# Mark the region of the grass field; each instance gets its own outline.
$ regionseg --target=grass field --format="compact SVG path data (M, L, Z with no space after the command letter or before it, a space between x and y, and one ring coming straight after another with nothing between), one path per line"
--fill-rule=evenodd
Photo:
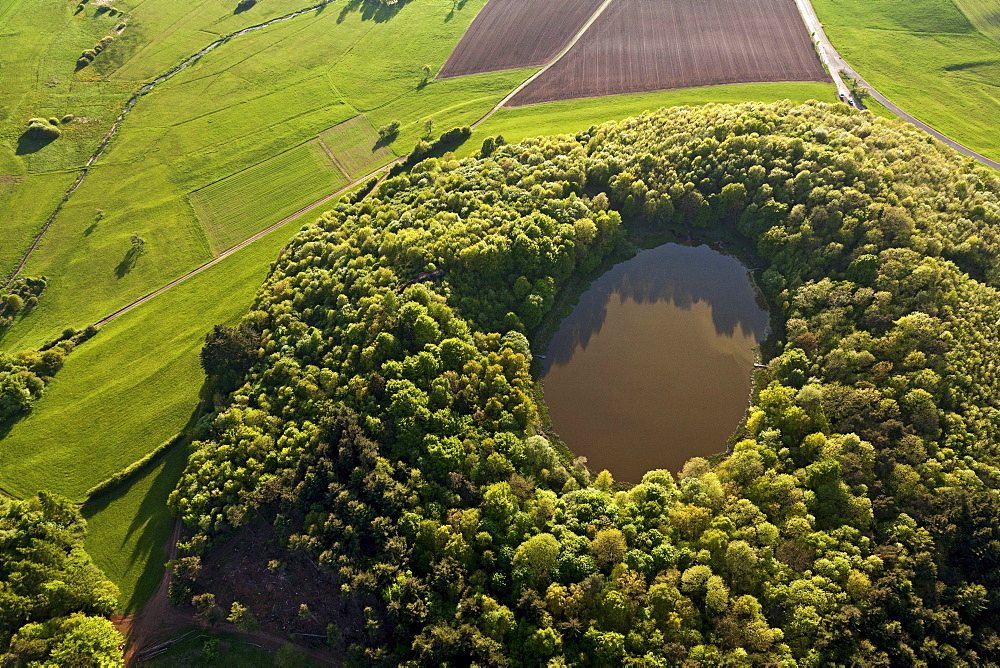
M318 140L313 140L292 149L194 192L189 197L194 209L205 226L207 235L215 253L220 253L301 208L302 203L314 201L346 185L348 181Z
M996 41L1000 41L1000 7L995 0L953 0L957 6L976 28L983 34Z
M163 574L168 555L165 548L174 528L174 518L166 506L167 498L179 479L187 460L188 449L184 443L180 443L120 487L103 494L84 505L82 512L88 523L88 532L84 547L108 578L117 584L121 590L120 611L125 614L135 612L155 591Z
M56 172L22 177L0 176L0 226L0 278L8 276L15 267L50 213L58 203L66 189L77 178L74 172Z
M198 275L133 310L105 326L98 335L75 350L35 404L31 415L17 422L0 442L0 489L23 498L45 488L82 502L88 489L141 458L184 428L199 406L199 395L204 379L198 356L205 336L214 324L235 322L246 313L273 260L292 235L333 205L331 201L307 212Z
M993 159L1000 159L1000 82L1000 43L978 31L973 23L949 0L873 0L862 3L855 0L814 0L813 4L833 44L860 74L901 108L950 137ZM968 10L973 17L987 15L986 2L971 2Z
M661 91L657 92L554 102L514 108L504 108L475 130L472 136L457 153L462 156L477 153L483 139L489 136L503 135L507 142L512 143L531 136L577 132L605 121L622 119L662 107L716 103L736 104L751 100L765 102L788 99L798 103L812 99L830 102L836 102L836 90L832 83L805 82L801 83L776 83L742 84Z
M379 138L374 128L364 115L360 115L320 133L319 139L350 178L359 178L369 173L376 168L392 160L395 156L388 147L378 144Z
M397 16L371 16L355 4L333 5L234 39L202 57L199 61L142 98L98 164L52 226L25 270L52 278L47 293L31 316L18 322L0 342L3 349L33 348L69 326L85 326L206 261L219 247L231 245L264 225L258 220L232 221L205 232L186 195L316 138L318 134L365 111L375 127L396 119L404 125L396 144L404 154L422 133L424 120L432 117L439 131L478 118L518 82L511 74L470 77L464 82L424 82L423 64L441 65L484 0L471 0L458 8L447 0L416 0L397 7ZM133 233L145 239L145 253L131 264L125 262ZM161 6L165 0L149 0L136 7L136 18ZM316 200L307 195L292 210ZM204 33L198 39L199 47L211 40ZM106 212L95 226L97 210Z

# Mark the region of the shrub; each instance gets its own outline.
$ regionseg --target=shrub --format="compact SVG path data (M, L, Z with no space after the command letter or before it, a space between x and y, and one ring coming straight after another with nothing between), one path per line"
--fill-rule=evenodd
M51 141L61 136L61 132L59 128L48 120L39 118L32 118L29 121L25 134L28 138L40 141Z
M389 143L397 137L401 123L397 120L394 120L381 127L377 131L380 139L380 143Z

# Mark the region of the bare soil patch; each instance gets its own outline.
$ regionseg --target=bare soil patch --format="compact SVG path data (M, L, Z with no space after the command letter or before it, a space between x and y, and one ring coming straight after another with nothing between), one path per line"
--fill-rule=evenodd
M738 83L790 81L826 81L827 77L793 0L616 0L563 58L514 97L507 106L520 106L541 102L688 87Z
M543 65L557 54L601 4L602 0L490 0L474 20L460 42L438 74L439 79L464 75Z

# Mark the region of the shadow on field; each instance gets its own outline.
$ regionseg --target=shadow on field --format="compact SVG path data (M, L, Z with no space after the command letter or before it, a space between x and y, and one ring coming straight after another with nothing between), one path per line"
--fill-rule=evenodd
M163 575L167 558L167 544L174 527L175 515L167 506L167 499L179 480L187 461L187 441L181 441L143 470L145 474L155 469L155 474L148 491L142 499L131 518L123 517L119 530L108 536L108 542L100 552L118 557L119 570L107 574L115 580L133 578L118 578L130 571L139 571L129 600L120 600L120 608L127 613L135 612L154 593ZM131 478L123 484L87 502L81 510L84 517L88 521L102 512L117 513L112 506L122 501L142 478Z
M167 544L173 532L176 516L167 506L167 499L176 486L186 466L190 442L190 438L179 438L176 443L141 467L109 490L99 493L85 502L80 510L87 521L102 513L111 514L102 524L115 526L114 530L105 535L103 530L99 539L106 542L97 549L87 548L92 553L117 556L116 569L107 574L114 580L135 580L135 586L128 600L121 600L119 606L126 614L133 613L151 597L158 587L164 572L169 548ZM135 486L152 474L152 478L147 491L133 511L126 498ZM182 432L188 434L203 414L201 402L193 412ZM137 577L126 574L138 571ZM207 391L203 385L201 396ZM120 522L108 522L116 519Z
M142 254L142 250L132 246L126 253L123 259L116 267L115 272L116 277L120 279L129 273L135 266L139 258Z
M370 20L380 23L389 21L407 4L408 0L398 0L391 4L378 0L349 0L338 16L337 23L342 23L349 14L360 11L362 20Z
M48 137L40 137L32 133L26 132L19 137L15 153L17 155L25 155L34 153L51 144L58 136Z

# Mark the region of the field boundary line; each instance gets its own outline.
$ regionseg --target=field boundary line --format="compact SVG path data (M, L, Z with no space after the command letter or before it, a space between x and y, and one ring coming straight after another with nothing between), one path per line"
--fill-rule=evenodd
M507 95L492 109L470 126L473 130L486 121L522 90L552 67L570 51L614 0L605 0L594 12L581 28L553 58L539 70L523 82Z
M90 169L103 154L114 137L127 116L142 97L159 84L171 78L196 62L199 58L236 37L262 29L276 23L288 20L312 11L318 11L337 0L321 0L319 3L239 30L219 38L159 76L139 88L127 101L123 109L99 143L97 148L80 169L79 178L67 191L13 271L9 275L0 287L5 288L15 280L22 270L63 207L73 194L82 184Z
M98 328L108 323L173 287L195 276L225 259L242 249L311 210L339 196L345 192L369 180L383 171L404 160L406 155L394 160L351 182L329 195L315 201L251 236L238 244L224 251L214 258L174 280L117 310L94 324Z
M1000 171L1000 162L989 158L948 137L936 129L900 108L881 93L858 73L839 53L827 36L810 0L795 0L801 16L817 47L821 60L826 66L839 91L848 100L854 99L841 77L842 73L856 80L879 102L899 117L932 136L965 156L993 169Z

